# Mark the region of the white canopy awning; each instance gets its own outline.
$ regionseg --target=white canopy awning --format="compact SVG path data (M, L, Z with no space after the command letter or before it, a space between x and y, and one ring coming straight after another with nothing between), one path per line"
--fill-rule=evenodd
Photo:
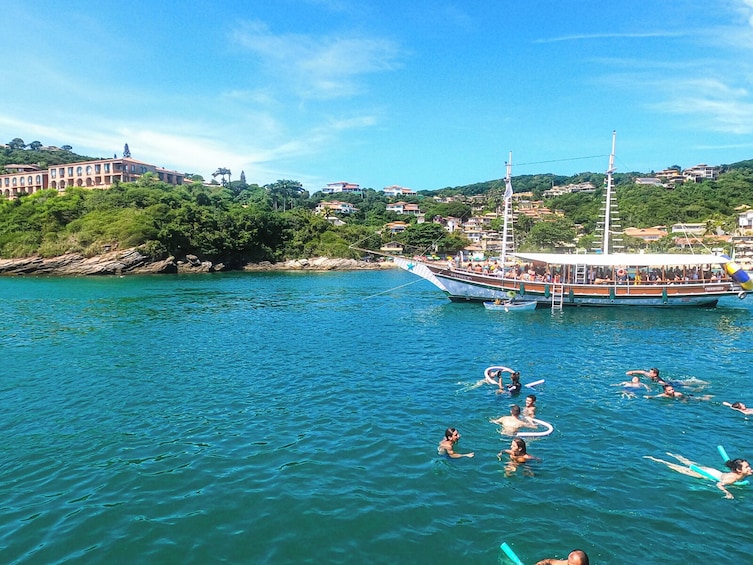
M524 261L540 262L557 265L583 265L623 267L634 266L638 267L675 266L685 265L690 266L695 266L711 264L719 265L726 264L731 259L719 255L707 254L628 254L624 253L606 254L569 254L547 253L513 253L514 256Z

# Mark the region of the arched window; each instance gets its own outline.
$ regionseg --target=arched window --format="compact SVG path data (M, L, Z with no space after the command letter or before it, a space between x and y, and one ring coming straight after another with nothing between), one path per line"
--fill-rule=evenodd
M52 182L51 180L50 186L52 189L56 189L57 187L57 182L53 180Z
M36 178L36 183L37 185L41 185L42 183L41 175L37 175Z
M31 176L29 176L27 180L27 184L30 186L34 185L33 184L33 177Z
M77 176L82 176L83 170L84 169L80 166L79 165L76 169Z
M17 186L17 178L15 177L13 177L12 182L12 186Z
M20 177L20 185L23 186L25 185L25 181L24 177Z
M82 179L76 179L78 180L76 182L77 186L81 187L83 184L83 183Z
M89 164L86 168L86 173L87 175L91 175L92 171L92 166L90 165Z

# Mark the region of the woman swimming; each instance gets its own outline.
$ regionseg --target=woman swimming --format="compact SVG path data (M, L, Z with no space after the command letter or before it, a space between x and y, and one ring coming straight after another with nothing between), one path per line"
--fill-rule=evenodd
M731 459L726 461L725 464L730 470L729 472L722 472L716 469L699 465L682 456L667 452L668 455L680 461L683 465L680 465L649 456L643 456L646 458L666 465L672 469L683 474L699 478L713 478L718 481L716 486L725 493L725 497L730 499L735 497L724 487L740 481L753 474L753 470L747 460L741 459Z
M498 454L498 458L501 462L503 453L507 453L509 455L509 459L505 467L505 474L508 476L516 471L518 466L532 460L538 460L540 459L527 453L527 449L525 441L521 438L514 438L511 443L510 449L501 450ZM531 471L524 468L524 474L532 476L533 474Z

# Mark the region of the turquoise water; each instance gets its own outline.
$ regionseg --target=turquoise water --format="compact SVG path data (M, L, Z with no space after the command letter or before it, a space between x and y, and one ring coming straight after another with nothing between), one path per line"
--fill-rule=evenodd
M719 466L718 443L732 455L752 457L753 420L722 406L721 401L753 402L750 386L752 302L733 299L714 310L677 311L584 309L511 314L485 311L481 305L451 303L428 284L401 271L311 274L289 273L70 279L0 279L1 412L0 509L0 563L508 563L498 546L506 540L526 564L582 546L596 564L749 562L753 547L749 530L753 515L753 486L731 488L736 499L728 500L710 483L682 475L642 457L679 453L706 465ZM507 478L495 454L510 444L488 420L509 412L510 401L487 387L471 388L494 363L519 368L523 382L547 379L538 389L538 417L555 425L552 436L529 441L529 451L543 460ZM613 384L625 379L625 370L658 366L666 379L707 381L690 392L715 395L711 401L680 402L626 397ZM475 451L475 458L450 461L436 457L436 447L448 425L461 430L460 452Z

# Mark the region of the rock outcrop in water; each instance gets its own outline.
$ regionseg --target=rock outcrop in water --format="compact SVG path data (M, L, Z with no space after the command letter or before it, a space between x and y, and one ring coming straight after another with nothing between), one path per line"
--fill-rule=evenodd
M0 275L100 276L107 275L178 273L206 273L228 270L224 264L204 261L193 255L189 255L183 260L177 260L173 257L158 261L152 261L135 248L113 251L92 257L85 257L81 254L73 253L51 258L33 257L14 259L0 259ZM385 262L367 262L350 259L328 258L315 258L313 259L290 260L278 263L264 262L248 264L243 267L244 271L308 270L315 271L339 270L376 269L392 268L393 264Z

